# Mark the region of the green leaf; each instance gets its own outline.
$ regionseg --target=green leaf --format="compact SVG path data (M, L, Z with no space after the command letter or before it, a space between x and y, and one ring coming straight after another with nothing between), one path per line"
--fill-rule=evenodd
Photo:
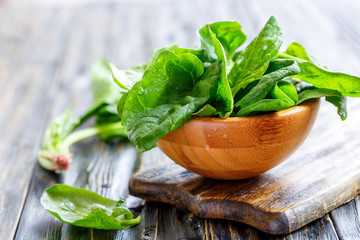
M109 63L105 59L101 58L97 58L92 65L91 70L91 87L93 95L93 108L100 106L105 103L105 104L109 104L116 103L118 99L121 95L121 91L116 86L113 80L113 75Z
M301 72L297 75L293 76L295 77L312 84L318 88L322 88L331 89L339 92L345 96L360 97L360 77L349 75L344 73L332 72L328 70L322 68L310 62L298 62L300 69L301 67Z
M132 67L128 70L121 70L116 67L113 63L107 63L110 68L112 75L113 79L112 80L121 88L125 90L130 90L135 83L141 80L144 72L147 66L146 64L141 65Z
M172 49L171 50L171 51L178 55L182 54L187 53L194 55L198 58L203 62L205 62L205 58L206 59L204 50L200 49L202 50L193 49L179 48L174 48Z
M305 48L298 43L292 43L288 48L285 53L280 54L281 57L286 58L291 58L296 60L301 70L299 74L293 77L298 78L303 81L310 83L314 86L319 88L331 89L340 92L344 96L360 97L360 77L354 76L348 74L330 71L316 60L312 55L305 50Z
M126 126L132 125L140 118L144 117L151 109L167 103L178 101L189 93L204 71L204 65L196 56L187 53L179 55L177 55L171 51L167 50L160 54L158 58L145 72L142 80L135 84L133 88L130 90L125 103L122 115L122 123Z
M326 67L324 66L303 47L298 43L291 43L283 57L292 57L296 59L301 69L301 71L296 77L314 86L314 88L305 86L304 90L299 95L299 104L308 99L313 98L326 97L326 101L332 103L338 110L338 114L343 121L347 118L346 98L342 95L354 97L360 97L360 77L352 76L347 74L328 71Z
M158 59L159 55L165 51L171 51L178 55L185 53L189 53L194 55L199 58L202 62L205 62L205 54L204 50L180 48L176 43L173 43L173 44L166 46L162 48L156 49L154 50L152 56L149 60L145 65L148 67L154 64L154 62Z
M117 78L122 80L126 86L127 82L123 79L128 79L126 74L134 71L127 71L129 72L118 70L112 63L108 63L105 59L101 58L97 58L94 62L91 69L91 86L93 94L93 106L88 112L84 114L80 121L84 122L88 118L96 114L96 124L101 125L109 123L119 122L120 120L116 110L116 105L124 90L119 89L116 85L114 81L114 75L117 75ZM103 140L104 139L101 134L100 136ZM123 74L124 76L120 75Z
M346 98L343 96L338 92L334 90L326 89L320 89L313 87L309 87L299 93L299 99L297 104L299 104L309 99L315 98L326 97L325 99L336 107L337 107L338 111L337 111L342 120L345 120L347 116L346 103Z
M143 79L131 89L125 103L122 120L124 125L128 127L128 135L130 140L136 144L140 152L146 151L156 146L156 141L163 137L170 131L174 131L182 126L185 122L189 121L193 113L214 99L219 75L219 66L217 62L211 65L203 75L201 69L191 55L187 54L177 56L171 52L165 52L160 54L158 59L152 68L147 69ZM176 86L172 82L175 78L177 83L184 83L180 86ZM177 93L173 93L174 89L178 89ZM196 79L202 75L201 79Z
M244 50L239 53L234 65L231 70L229 76L229 80L233 95L234 96L239 90L244 88L250 83L262 77L267 69L270 62L271 61L276 58L283 41L283 35L280 28L277 23L275 18L271 17L266 24L260 33Z
M178 55L186 53L189 53L198 57L201 61L205 61L205 55L204 50L189 49L183 48L179 48L177 44L171 44L173 45L166 46L162 48L154 50L153 54L150 60L145 64L140 65L131 67L129 70L121 70L116 67L113 63L107 63L111 70L114 82L121 88L127 91L131 89L135 83L141 80L146 69L154 63L161 53L165 51L171 51Z
M236 115L236 117L245 116L247 116L253 113L261 112L278 111L286 109L291 107L295 105L294 104L284 99L263 99L241 109Z
M298 100L297 104L299 104L309 99L324 97L328 97L332 96L337 97L341 97L341 93L338 92L333 90L327 89L320 89L313 87L309 87L299 93L298 98Z
M121 120L118 114L116 104L114 103L112 104L105 105L99 109L96 113L97 116L96 121L96 125L100 125L117 122L121 121Z
M170 51L168 50L172 51L177 48L179 48L177 44L175 43L172 44L158 49L156 49L154 50L152 55L151 57L146 64L148 67L153 65L156 60L158 59L159 55L165 51Z
M203 117L209 117L216 116L218 113L216 109L217 108L215 108L209 104L206 105L198 111L193 114L194 116Z
M328 96L324 99L329 102L333 104L336 108L337 106L337 112L339 116L340 116L342 120L345 120L347 117L346 97L342 96Z
M199 32L201 39L202 43L202 47L207 51L208 55L214 54L216 55L215 59L219 60L221 68L220 72L220 80L218 83L218 87L215 101L214 105L216 106L216 112L220 114L221 117L226 117L230 115L232 111L233 107L233 99L232 95L227 76L227 62L226 51L214 32L212 32L210 25L206 25L206 26L202 28Z
M234 103L227 75L233 64L231 59L236 49L244 43L246 39L246 35L242 32L240 23L234 22L217 22L212 24L206 25L201 29L199 31L200 38L202 47L205 51L208 58L211 62L218 60L221 65L221 77L218 86L215 103L217 113L222 117L226 117L231 115L233 108L233 103Z
M298 66L294 60L288 59L276 59L270 63L269 67L267 71L268 73L262 76L260 80L257 85L250 90L248 94L247 94L239 101L234 106L244 108L255 103L260 100L266 97L266 96L275 85L279 81L288 76L290 76L298 73L300 70Z
M232 21L234 22L227 21L223 22L217 22L210 24L206 25L199 30L200 39L202 48L205 50L208 57L212 62L218 60L219 60L219 54L216 54L220 50L216 49L219 45L223 48L225 55L226 59L231 59L236 49L240 47L246 40L246 35L242 31L241 26L238 22Z
M290 44L285 53L292 56L311 62L318 66L326 68L325 66L324 66L312 55L301 45L297 42L295 42Z
M56 161L58 156L62 154L64 158L69 159L71 155L67 145L64 143L69 134L80 124L80 119L76 117L72 117L71 114L70 107L54 120L54 121L45 131L43 138L41 147L38 154L38 161L40 165L44 168L48 170L56 170L67 169L70 163L68 161L64 161L60 162Z
M294 85L287 81L281 81L277 83L276 83L272 90L270 91L270 95L275 99L283 99L288 101L293 104L296 104L298 101L298 95Z
M140 216L133 220L133 215L130 210L126 207L124 200L115 201L101 196L88 190L69 186L62 184L58 184L46 189L43 193L40 201L43 207L49 211L50 213L61 221L75 226L100 229L113 230L123 230L129 227L136 225L140 222L141 218Z
M130 92L127 92L123 94L119 100L117 106L117 112L121 119L122 116L124 107L126 102L127 97L129 93Z

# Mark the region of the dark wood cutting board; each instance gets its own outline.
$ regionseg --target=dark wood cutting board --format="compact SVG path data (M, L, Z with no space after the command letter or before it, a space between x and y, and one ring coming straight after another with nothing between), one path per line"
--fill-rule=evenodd
M130 193L136 196L151 200L169 203L187 208L198 216L206 218L219 218L243 222L270 234L286 234L298 229L312 221L321 217L360 193L360 129L359 125L360 107L357 101L356 104L350 104L350 115L346 121L342 122L334 118L328 110L324 108L308 138L298 151L287 160L275 168L257 177L245 180L233 181L222 181L205 178L190 172L169 160L151 168L147 168L133 176L130 182ZM160 159L165 155L156 153L155 157Z
M190 172L175 163L165 163L141 172L133 176L130 182L130 194L150 200L170 203L187 208L198 216L206 218L219 218L243 222L270 234L282 234L289 233L324 215L342 204L359 193L360 174L351 174L348 167L340 168L334 172L334 179L340 179L347 175L348 177L339 182L320 179L313 181L309 180L332 170L330 168L317 168L317 164L313 165L308 173L298 177L291 172L297 172L299 166L294 166L286 172L285 169L276 169L284 174L278 175L274 172L250 179L237 181L222 181L205 178ZM302 171L307 169L300 169Z

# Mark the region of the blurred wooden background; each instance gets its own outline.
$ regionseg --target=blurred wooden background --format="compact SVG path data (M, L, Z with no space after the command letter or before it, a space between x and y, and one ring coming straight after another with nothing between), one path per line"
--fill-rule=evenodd
M140 156L130 143L106 144L96 139L85 141L76 145L73 149L75 155L72 169L58 176L39 168L36 157L44 130L68 105L72 106L74 114L82 114L91 105L91 95L89 89L89 68L95 56L103 56L122 68L146 61L151 55L153 49L175 42L184 47L199 45L195 32L205 24L219 20L238 20L251 41L272 14L276 17L286 37L283 47L294 41L300 42L308 49L325 65L334 70L360 75L360 2L355 0L284 1L276 0L227 0L219 1L211 0L97 1L48 1L0 0L0 214L0 239L203 239L360 239L359 205L358 197L307 226L287 236L270 236L243 224L229 221L201 219L183 209L161 203L145 202L128 194L128 180L134 172L141 168L154 164L166 158L157 149ZM42 191L56 182L63 182L70 185L87 188L114 199L123 195L136 214L141 214L143 218L140 225L123 231L104 231L73 227L58 221L42 208L39 202ZM359 99L349 100L349 118L342 123L333 107L326 103L322 104L320 115L309 138L331 128L348 130L344 134L349 134L349 141L360 141L358 136L351 134L350 128L359 133ZM338 147L335 134L329 136L329 144L319 144L319 155L326 156L329 149Z

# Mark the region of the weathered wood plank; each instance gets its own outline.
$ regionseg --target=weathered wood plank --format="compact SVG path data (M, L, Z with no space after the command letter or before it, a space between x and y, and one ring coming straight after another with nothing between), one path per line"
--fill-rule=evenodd
M222 204L227 201L231 204L238 201L253 205L258 209L269 209L264 212L287 212L290 208L294 208L286 216L284 220L289 226L289 231L295 230L301 226L322 216L358 193L359 189L358 183L360 166L356 156L359 142L349 141L348 137L355 133L359 134L357 125L359 113L359 102L350 101L349 108L352 114L346 122L333 121L330 130L324 122L330 121L327 115L321 116L305 144L291 157L287 161L260 177L253 180L248 180L249 184L244 183L239 185L212 181L199 179L192 174L181 171L180 167L172 165L168 168L164 166L161 170L136 176L131 184L133 194L149 199L174 203L189 208L200 216L215 217L220 217L211 213L211 209L215 210L219 208L203 209L201 203L216 196L220 197ZM258 191L256 186L269 190ZM199 206L193 203L200 199ZM313 214L304 216L305 211ZM243 214L237 212L237 218ZM306 209L302 208L303 204L307 205ZM224 201L223 196L228 196ZM313 208L318 207L318 212ZM191 190L193 184L195 190ZM248 217L239 221L245 221ZM318 178L319 182L313 179ZM256 221L252 223L260 223Z
M359 215L357 205L356 207L359 198L357 195L357 197L346 204L332 211L330 215L334 223L335 228L338 234L340 239L359 239L360 237L360 226Z
M40 204L39 200L44 189L58 182L62 182L69 185L89 189L111 199L119 199L119 197L125 197L129 206L141 209L141 200L128 195L127 182L131 174L136 170L138 165L136 149L128 144L121 146L101 143L98 141L86 141L74 147L74 163L71 170L62 175L57 175L44 170L37 166L36 167L22 215L18 229L22 229L16 233L16 239L37 239L41 238L52 239L71 238L69 239L90 238L92 236L107 236L112 239L127 239L131 236L136 239L142 234L142 225L128 229L119 233L115 231L90 230L63 224L47 212ZM137 209L136 215L140 213ZM35 211L37 217L34 218Z
M326 215L320 219L315 221L296 231L279 239L290 240L294 239L305 240L334 240L338 239L338 236L333 224L333 223L329 215L328 214Z
M157 0L150 2L139 0L115 2L109 1L105 4L92 3L84 7L60 5L60 7L38 7L21 5L8 7L0 5L0 97L0 143L24 150L29 157L22 159L31 168L35 162L35 154L32 150L38 148L42 133L46 127L70 102L76 114L83 112L91 102L88 77L90 64L96 55L104 56L123 68L145 61L151 55L152 49L177 41L182 46L191 47L197 43L195 31L204 24L218 20L233 19L242 23L250 41L257 33L271 14L276 16L285 33L285 46L292 41L300 41L326 65L336 70L341 70L359 75L359 30L356 26L360 9L359 3L353 0L335 1L324 0L307 2L299 0L288 2L278 0L236 1L194 0L176 1ZM29 191L29 201L26 205L17 238L33 239L40 238L58 239L68 237L85 239L91 237L91 232L80 228L74 229L64 226L49 215L42 217L46 213L39 205L38 200L43 189L49 184L63 180L70 184L78 184L86 182L86 169L78 170L66 174L60 180L54 175L42 174L37 166L33 175L34 182ZM108 178L110 165L102 165L99 161L93 166L102 168L92 173L91 180L93 189L103 194L111 195L126 194L126 185L115 178ZM122 232L108 232L98 231L92 232L93 236L116 239L138 238L145 227L145 222L151 222L156 205L162 208L160 204L151 204L140 214L145 217L140 226L134 230ZM336 129L345 129L347 123L340 123L332 106L323 103L318 124L313 134L326 131L334 124ZM264 236L256 230L230 221L239 232L230 232L231 237L247 236L245 238ZM25 199L20 197L9 203L6 208L0 208L1 220L6 209L17 209L10 222L15 221L22 208L18 203ZM321 225L315 224L313 230L303 229L286 238L302 239L310 232L322 236ZM163 158L160 154L144 155L144 166L149 166ZM0 160L0 166L6 169L15 168L18 161L14 159L16 154L10 154L11 159L7 162ZM224 235L229 236L225 229L215 229L214 235L204 235L209 239ZM166 205L162 215L174 216L173 207ZM117 192L113 189L109 191L99 185L109 183L116 184ZM186 223L182 223L180 228L184 236L198 236L189 234ZM203 234L206 228L210 233L210 223L205 229L204 222L196 218ZM349 116L354 116L354 110L360 106L350 103ZM92 156L85 151L76 153L81 159ZM21 178L28 181L32 173L28 169ZM138 199L128 198L132 206L138 206ZM16 193L24 197L27 191L26 187ZM5 230L9 237L15 225ZM212 226L226 227L216 220ZM331 140L335 131L330 131L327 137ZM345 131L344 135L351 135L352 131ZM337 146L335 141L329 148ZM89 143L96 148L100 145ZM317 143L323 147L327 143ZM357 122L355 117L349 121ZM40 211L31 210L33 206ZM89 141L83 147L88 148ZM22 230L29 235L21 234ZM41 231L46 227L49 231ZM13 186L19 181L14 181Z
M31 148L21 147L16 146L2 145L0 148L0 168L2 172L0 176L0 239L12 239L15 234L18 222L20 218L24 203L27 196L28 190L30 183L30 178L33 166L28 164L28 159L33 159L34 157Z

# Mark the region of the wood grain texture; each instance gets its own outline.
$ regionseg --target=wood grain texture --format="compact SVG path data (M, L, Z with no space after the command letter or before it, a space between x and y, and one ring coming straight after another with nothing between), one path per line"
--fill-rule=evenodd
M16 239L40 239L45 237L45 239L59 239L63 238L72 239L91 239L92 235L96 239L127 239L131 238L136 239L141 237L143 225L141 224L135 227L122 231L117 231L91 230L84 228L77 227L62 223L49 214L40 204L39 200L44 189L58 182L62 182L69 185L89 189L111 199L117 199L121 196L125 197L127 202L128 206L133 208L135 215L139 215L142 207L141 200L129 195L127 185L128 180L139 164L136 150L128 144L121 146L117 144L106 144L95 141L86 141L76 147L74 152L78 158L70 170L61 176L46 171L38 166L36 167L31 186L18 228L23 230L17 232ZM34 211L38 217L33 218Z
M160 151L155 150L138 157L130 146L109 146L97 141L91 141L75 146L75 158L72 170L60 176L48 173L38 167L35 157L45 128L70 103L74 114L80 115L92 104L89 89L89 69L95 56L104 56L122 69L145 61L151 56L152 50L177 41L181 46L192 47L198 44L195 31L207 23L222 20L237 20L243 25L250 41L259 31L270 15L275 15L286 36L284 47L293 41L299 41L329 68L359 75L360 34L358 24L360 20L360 6L356 0L283 1L279 0L225 0L221 1L213 0L155 0L150 2L144 0L100 1L77 1L69 6L63 1L51 6L56 1L36 1L35 6L24 0L4 1L0 3L0 171L0 239L10 239L16 234L17 239L103 239L157 239L165 237L172 239L277 239L337 239L337 235L360 237L355 224L339 224L340 220L351 222L360 213L349 207L353 214L330 214L289 235L273 237L241 223L230 221L199 218L183 209L165 204L147 202L142 208L142 200L127 195L127 179L137 168L132 163L140 161L142 167L151 166L166 159ZM39 205L39 199L44 188L56 182L61 182L86 187L112 198L124 194L135 213L144 217L140 225L125 231L93 231L86 229L69 227L56 220ZM322 157L335 152L351 138L356 142L359 130L357 113L358 104L350 101L348 121L340 122L333 107L325 103L321 107L319 117L311 134L323 134L313 147L305 142L301 150L311 148L310 157ZM339 158L350 158L352 154L350 149L339 154Z
M167 163L143 171L133 176L130 183L130 190L133 195L151 200L160 201L177 205L187 208L198 216L208 218L222 218L246 223L271 234L286 234L298 229L331 211L345 202L360 193L360 163L356 157L360 154L358 141L343 147L343 151L330 152L321 157L317 156L311 157L311 149L304 149L289 160L268 172L256 177L241 181L219 181L205 178L190 172L174 163ZM316 146L318 139L314 137L307 141ZM340 158L340 156L351 151L352 155L347 158Z
M360 232L360 228L359 213L358 214L359 208L359 197L357 196L356 198L352 200L347 204L338 208L333 211L332 211L330 215L333 220L334 225L338 233L340 239L354 239L358 238L358 233ZM350 217L351 221L348 220Z
M194 118L179 129L169 133L161 139L157 141L157 146L169 157L178 164L190 171L206 177L224 180L235 180L244 179L260 175L265 172L278 165L297 149L304 141L312 127L317 115L320 103L318 99L313 99L295 107L278 112L249 117L213 118Z
M10 184L1 184L0 187L0 239L12 239L15 234L18 222L20 218L24 202L27 196L32 167L29 167L27 163L28 158L33 158L32 149L26 148L21 148L14 146L0 146L0 168L2 172L0 176L0 182L4 183L10 180ZM28 171L28 174L23 174ZM18 189L15 192L14 189Z

